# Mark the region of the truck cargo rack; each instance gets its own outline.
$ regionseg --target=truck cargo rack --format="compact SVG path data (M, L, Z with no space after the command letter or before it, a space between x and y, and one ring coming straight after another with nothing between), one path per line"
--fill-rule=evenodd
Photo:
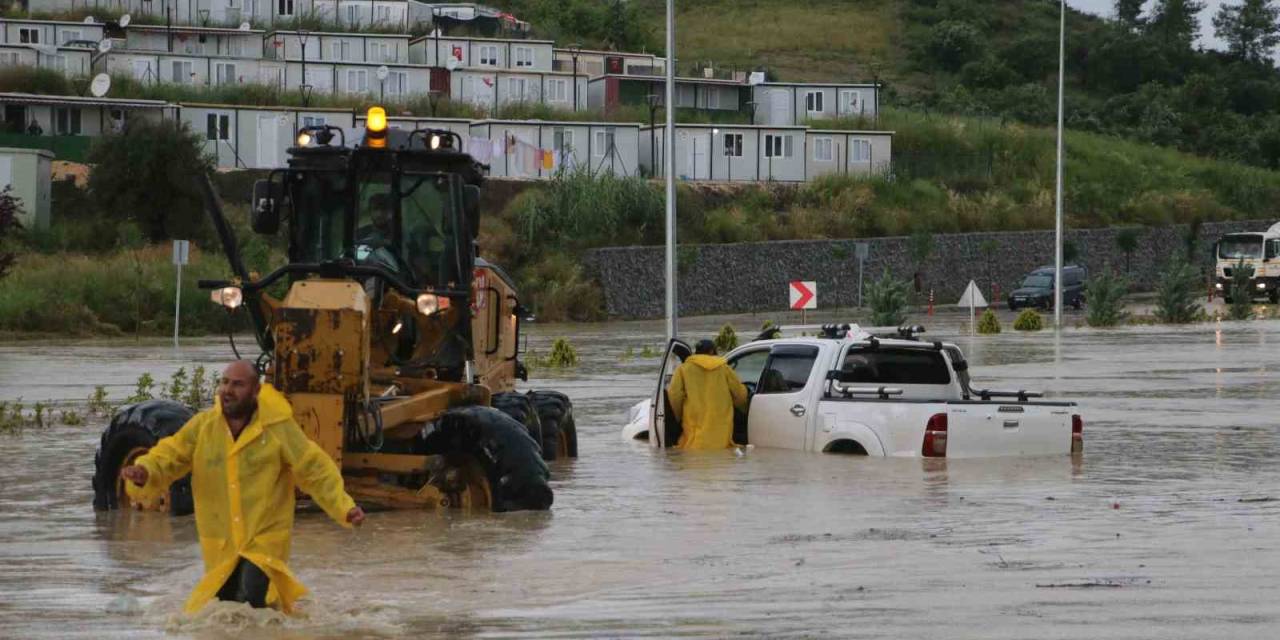
M1044 392L1034 392L1023 390L1014 391L1008 390L979 390L975 389L970 392L984 401L990 401L994 398L1016 398L1018 402L1026 402L1033 398L1044 398Z

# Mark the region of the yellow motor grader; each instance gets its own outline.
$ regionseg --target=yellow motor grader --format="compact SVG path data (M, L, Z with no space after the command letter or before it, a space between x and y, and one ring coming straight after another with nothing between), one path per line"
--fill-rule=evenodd
M258 361L266 380L288 396L300 427L341 465L349 492L358 500L390 508L465 507L502 511L549 508L553 499L546 460L577 456L576 428L569 398L553 391L514 392L515 380L528 377L517 355L523 309L511 278L478 256L479 199L485 168L461 150L461 137L445 130L389 128L383 109L369 110L361 140L346 141L346 131L323 125L300 130L287 165L254 185L250 222L258 234L287 234L288 263L265 275L248 272L207 175L201 181L207 209L225 250L233 277L224 281L201 281L216 303L250 318L261 354ZM95 508L131 506L180 513L191 511L190 485L180 482L156 504L130 504L116 475L160 438L175 432L193 414L190 408L157 399L121 409L103 435L96 462Z

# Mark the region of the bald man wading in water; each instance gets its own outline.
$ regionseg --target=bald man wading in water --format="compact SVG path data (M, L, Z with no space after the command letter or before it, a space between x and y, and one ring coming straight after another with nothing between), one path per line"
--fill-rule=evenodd
M345 491L342 476L334 461L298 427L287 399L270 385L260 385L254 364L237 360L223 370L213 407L197 414L175 434L158 442L149 452L121 471L129 494L139 500L148 500L166 490L171 483L190 472L198 534L206 572L186 602L185 611L193 614L213 599L247 602L256 607L277 606L287 614L306 589L287 567L294 512L295 484L334 520L345 527L361 525L365 514Z

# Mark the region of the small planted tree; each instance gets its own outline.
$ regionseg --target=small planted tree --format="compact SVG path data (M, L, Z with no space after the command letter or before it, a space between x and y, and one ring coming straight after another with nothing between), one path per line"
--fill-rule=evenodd
M1245 264L1242 257L1232 271L1232 276L1229 284L1230 292L1228 312L1228 318L1232 320L1247 320L1253 317L1251 282L1253 275L1253 268Z
M925 266L934 249L934 240L932 234L926 231L919 231L912 234L908 241L908 249L915 269L914 278L916 292L922 291L923 285L923 274Z
M1017 317L1014 323L1013 328L1018 331L1040 331L1043 327L1043 317L1033 309L1028 308L1022 311Z
M1176 260L1171 262L1163 273L1157 286L1155 315L1161 322L1179 324L1189 323L1197 319L1202 312L1198 302L1198 278L1194 268L1185 260Z
M989 308L978 318L976 325L976 331L980 334L985 335L1000 334L1002 329L999 320L993 310Z
M738 346L738 340L735 329L729 324L725 324L720 330L714 341L718 352L722 354L732 350Z
M1131 256L1138 247L1140 232L1137 228L1130 227L1122 229L1118 232L1115 238L1116 245L1125 257L1125 274L1131 273Z
M1086 319L1087 324L1092 327L1113 327L1124 322L1128 315L1124 309L1125 301L1128 291L1128 284L1126 279L1109 271L1100 271L1087 281L1087 290L1090 297Z
M867 299L872 312L872 324L876 326L899 326L905 322L909 288L906 282L894 278L886 269L881 278L868 284L867 291Z

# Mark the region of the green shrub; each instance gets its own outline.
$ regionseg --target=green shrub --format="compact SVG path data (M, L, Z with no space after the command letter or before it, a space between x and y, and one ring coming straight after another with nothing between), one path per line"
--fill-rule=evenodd
M1195 321L1203 315L1198 299L1199 295L1199 279L1194 268L1184 260L1176 259L1169 264L1161 275L1156 291L1155 317L1163 323L1183 324Z
M1232 320L1247 320L1253 318L1253 312L1251 282L1253 275L1253 267L1245 265L1242 257L1235 266L1229 284L1230 298L1231 302L1228 308L1228 318Z
M738 346L738 340L735 329L729 324L725 324L720 330L718 334L714 340L718 353L723 354L732 350Z
M997 334L1001 333L1001 326L998 318L993 310L989 308L981 314L977 321L976 330L978 334L986 335Z
M1086 323L1092 327L1112 327L1123 323L1128 315L1124 308L1128 285L1124 278L1108 271L1099 271L1086 282L1087 304Z
M872 325L877 326L900 326L906 321L909 286L907 282L893 278L887 269L880 279L867 284L867 299L872 312Z
M574 347L565 338L557 338L553 343L550 353L544 358L539 358L535 357L531 358L532 362L537 366L552 368L564 368L575 367L579 362L579 358Z
M1014 323L1013 328L1018 331L1040 331L1043 327L1043 317L1033 309L1028 308L1022 311L1017 317Z

